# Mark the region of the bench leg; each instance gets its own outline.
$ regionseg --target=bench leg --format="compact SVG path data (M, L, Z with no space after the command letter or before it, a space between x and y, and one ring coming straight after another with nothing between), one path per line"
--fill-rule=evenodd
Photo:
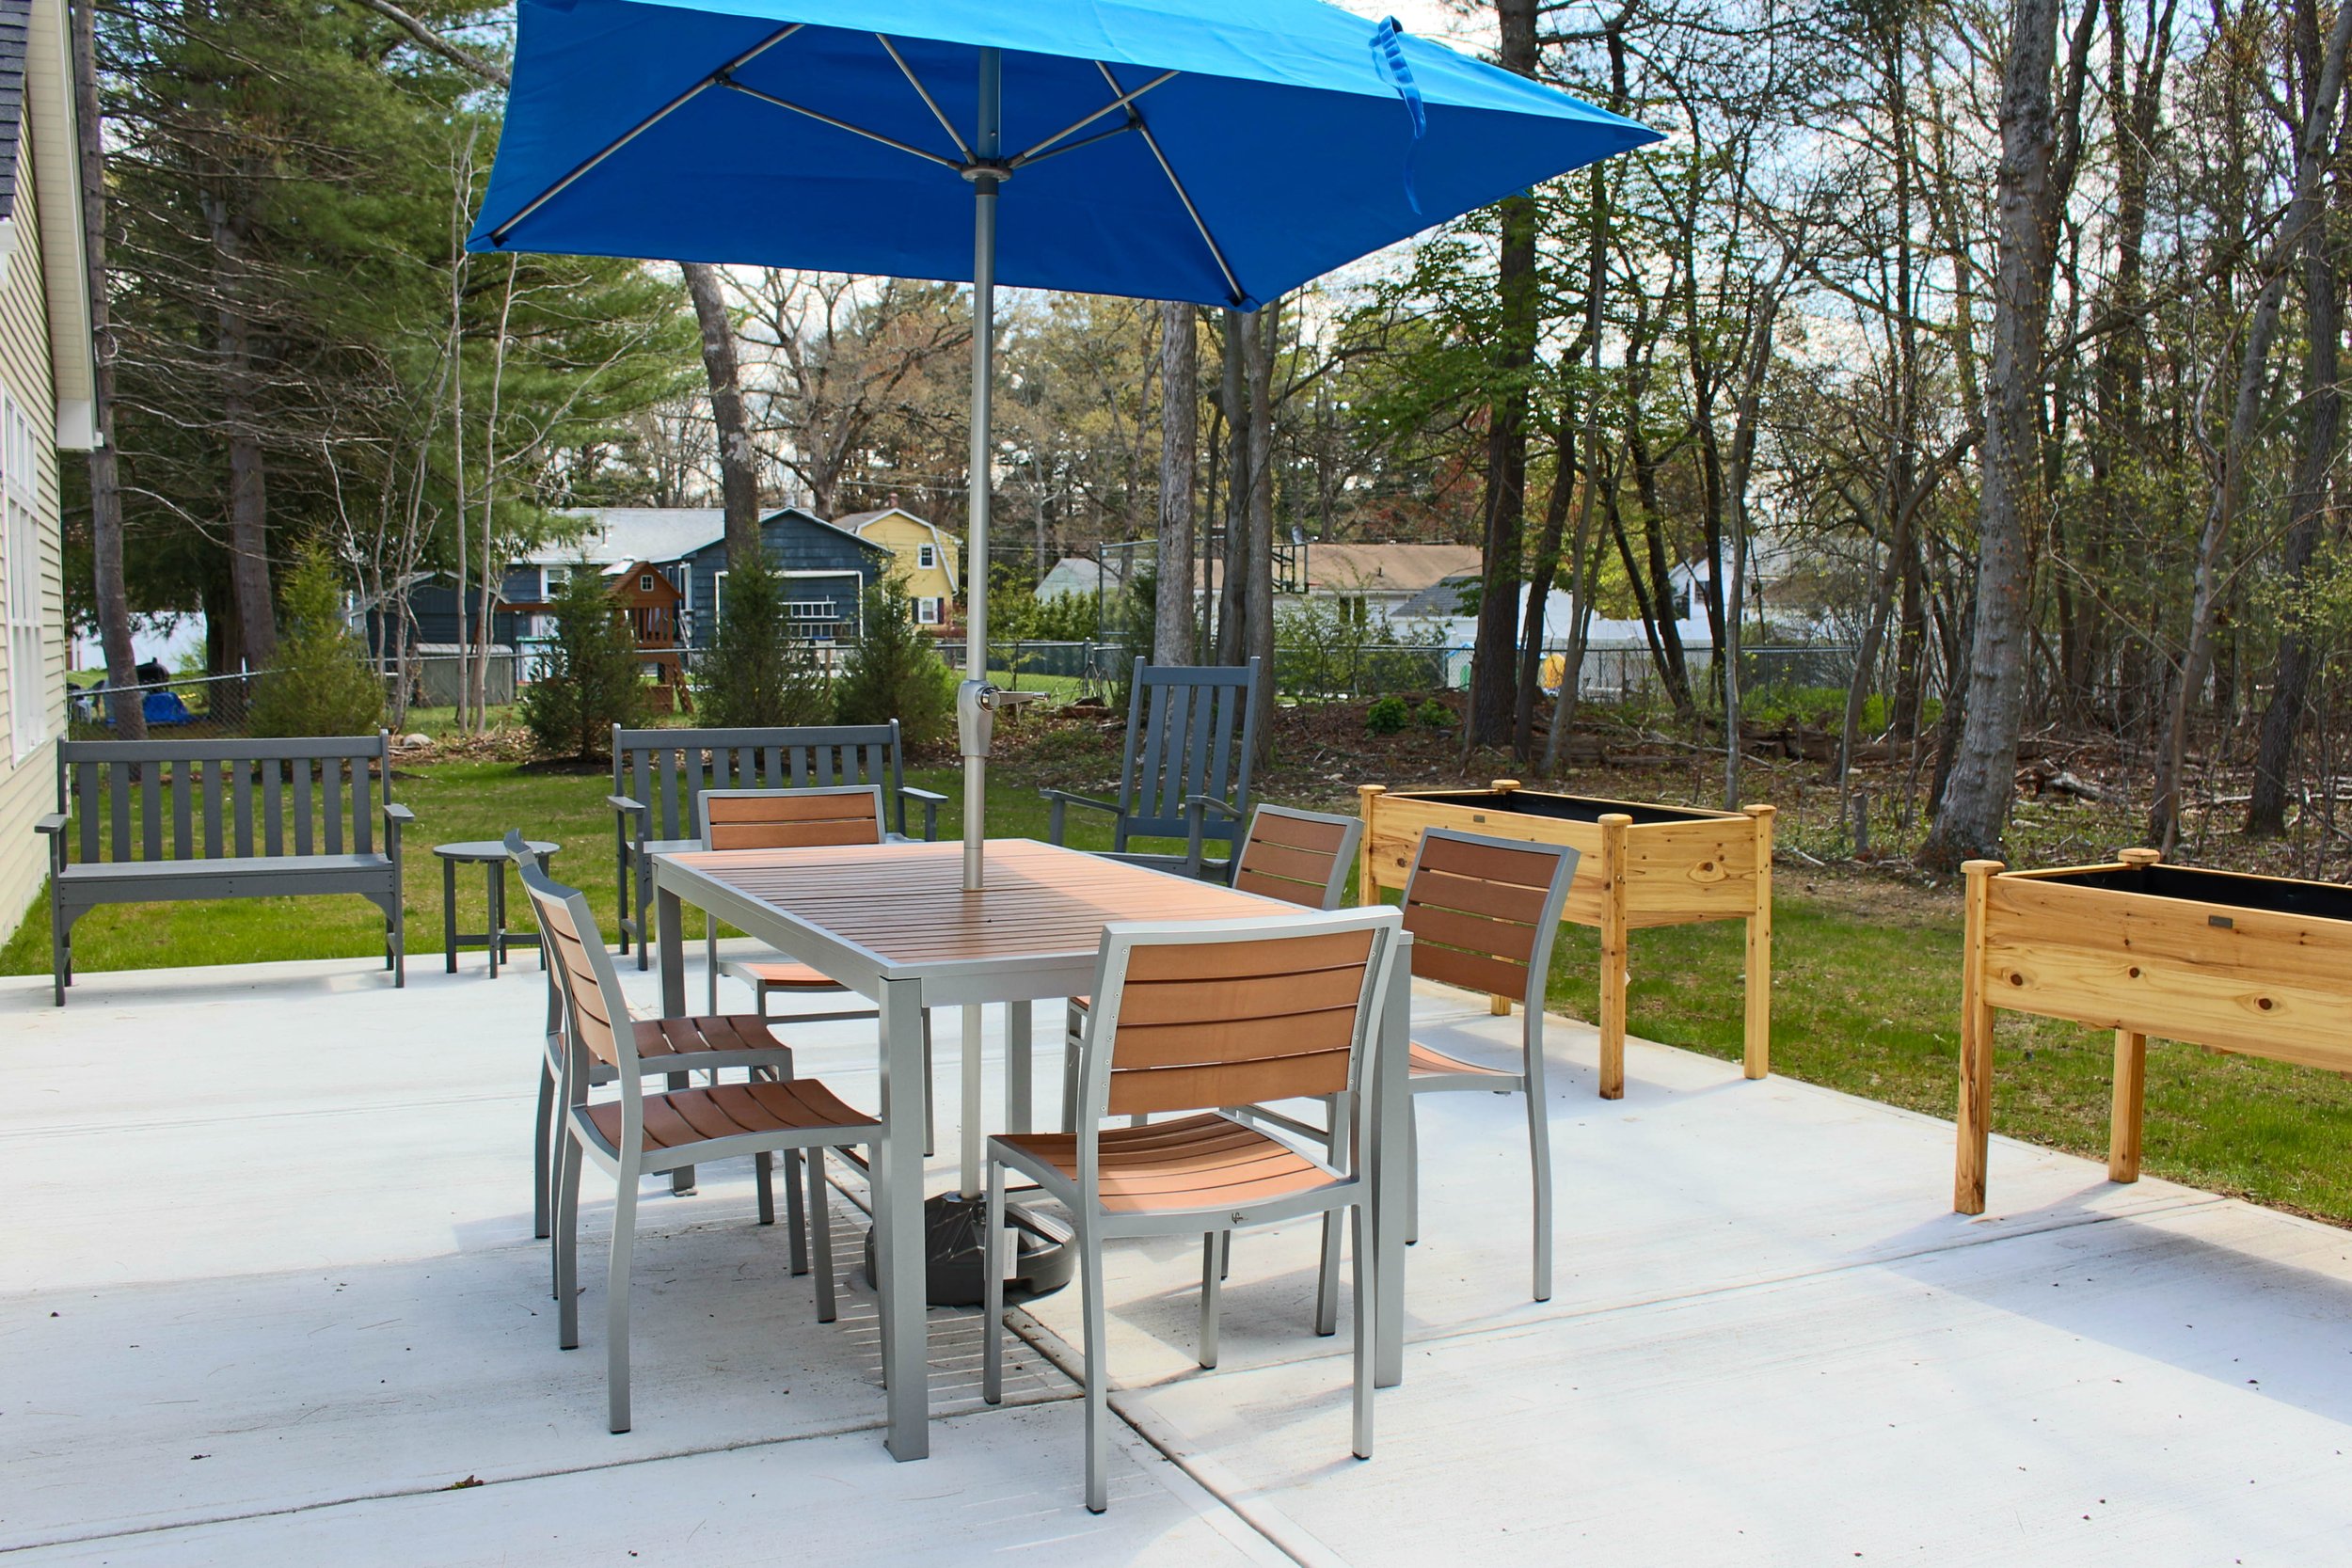
M72 916L65 912L56 895L53 883L51 905L51 923L55 1006L61 1007L65 1005L65 991L71 981L71 956L70 942Z
M442 858L445 964L445 972L453 974L457 969L457 929L454 912L455 884L455 861Z

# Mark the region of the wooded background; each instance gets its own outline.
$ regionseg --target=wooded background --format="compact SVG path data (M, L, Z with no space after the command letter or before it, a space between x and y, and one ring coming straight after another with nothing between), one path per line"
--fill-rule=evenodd
M2172 844L2187 800L2225 797L2248 832L2336 838L2352 578L2341 502L2342 247L2352 228L2343 73L2352 7L2162 0L1624 0L1618 5L1502 0L1459 10L1500 63L1669 132L1668 141L1516 197L1246 319L1134 300L1016 294L1002 348L993 572L1017 592L1065 553L1157 540L1157 657L1232 660L1272 646L1269 551L1286 538L1476 542L1484 559L1466 741L1555 764L1576 707L1543 695L1517 585L1542 582L1645 626L1666 728L1723 751L1726 801L1740 794L1739 658L1687 661L1672 613L1677 568L1703 562L1704 616L1719 647L1803 634L1857 649L1837 732L1839 770L1865 747L1911 761L1925 863L1994 850L2011 803L2020 736L2049 730L2107 745L2146 793L2151 843ZM69 513L77 622L115 629L121 611L204 610L214 670L266 666L277 640L274 579L304 541L326 540L368 600L394 600L420 569L455 570L475 594L564 506L723 504L739 543L759 506L795 500L827 515L898 501L960 529L968 342L962 291L945 285L462 251L495 147L512 16L494 7L380 0L120 0L83 10L86 166L101 178L112 442ZM1205 551L1229 561L1223 594L1199 610L1185 586Z

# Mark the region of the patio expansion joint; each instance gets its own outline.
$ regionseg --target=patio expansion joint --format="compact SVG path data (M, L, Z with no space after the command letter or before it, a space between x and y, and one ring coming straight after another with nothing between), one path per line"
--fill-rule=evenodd
M432 1496L460 1489L448 1483L375 1489L280 1506L198 1514L133 1527L75 1533L61 1532L0 1544L0 1560L18 1553L65 1546L163 1535L181 1530L321 1513L354 1505ZM827 1424L784 1436L678 1447L606 1461L520 1469L479 1478L480 1488L612 1471L719 1454L773 1449L885 1430L888 1421L879 1418ZM1067 1402L1079 1396L1075 1390L1009 1394L1001 1406L990 1407L975 1402L972 1408L931 1413L934 1423L968 1421L993 1409L1027 1408Z

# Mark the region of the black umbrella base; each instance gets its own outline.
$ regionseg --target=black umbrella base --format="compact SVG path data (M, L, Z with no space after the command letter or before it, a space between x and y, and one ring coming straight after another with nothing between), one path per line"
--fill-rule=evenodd
M983 1304L985 1287L983 1237L986 1227L986 1199L946 1193L927 1199L924 1205L927 1302L932 1307L976 1307ZM1016 1257L1006 1285L1007 1300L1030 1299L1055 1291L1070 1282L1076 1261L1073 1232L1057 1217L1020 1204L1007 1203L1005 1224L1017 1234ZM867 1283L878 1286L875 1234L870 1226L866 1234L865 1265Z

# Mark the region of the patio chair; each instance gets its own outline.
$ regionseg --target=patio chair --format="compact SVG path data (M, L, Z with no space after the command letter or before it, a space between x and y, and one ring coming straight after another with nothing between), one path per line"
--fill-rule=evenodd
M1018 1169L1071 1211L1080 1256L1086 1396L1085 1505L1097 1513L1105 1507L1107 1356L1103 1246L1109 1239L1202 1235L1200 1364L1216 1365L1220 1235L1232 1227L1354 1211L1354 1453L1369 1458L1373 1440L1372 1290L1367 1153L1371 1132L1367 1042L1375 1035L1399 915L1386 907L1212 923L1111 923L1103 934L1082 1071L1082 1107L1074 1132L1004 1134L988 1140L983 1393L988 1403L1001 1401L1006 1169ZM1338 1113L1328 1148L1311 1152L1241 1120L1227 1108L1296 1097L1331 1098ZM1105 1117L1161 1112L1197 1113L1146 1126L1104 1126Z
M629 1019L616 973L581 893L551 882L538 866L526 864L520 874L553 958L570 1023L564 1080L564 1135L560 1144L555 1239L560 1347L579 1346L577 1272L580 1172L589 1160L614 1177L615 1192L607 1301L609 1430L629 1431L629 1277L641 1176L726 1158L792 1151L806 1153L808 1219L817 1270L816 1295L819 1322L835 1320L834 1283L823 1149L834 1146L864 1146L870 1155L881 1123L852 1109L818 1079L785 1078L646 1094L639 1045L648 1026L619 1027ZM612 1101L590 1103L586 1084L592 1061L611 1067L620 1094ZM664 1037L688 1037L712 1020L664 1019L650 1026Z
M646 1073L664 1075L672 1087L685 1087L687 1071L708 1070L715 1085L719 1069L743 1069L751 1075L792 1077L793 1060L790 1048L773 1037L764 1020L738 1017L670 1021L687 1027L665 1029L660 1021L633 1021L640 1061ZM552 963L542 964L548 994L534 1143L534 1239L550 1239L557 1176L555 1119L566 1053L566 1012L562 983ZM807 1273L806 1239L796 1162L787 1179L787 1239L792 1275ZM772 1225L775 1218L771 1155L755 1155L758 1224ZM510 830L503 842L516 865L545 873L545 861L529 848L520 831ZM615 1080L616 1069L592 1056L587 1066L587 1086L603 1088Z
M803 788L705 790L702 795L701 847L709 850L877 845L887 839L882 787L871 784ZM852 994L812 966L782 958L720 961L716 919L707 922L706 942L709 1011L718 1013L718 981L723 973L753 986L756 1016L766 1020L771 991L802 997ZM926 1156L933 1152L936 1134L930 1016L923 1012ZM787 1022L798 1023L879 1018L879 1008L867 1007L787 1014Z
M1545 995L1550 955L1580 854L1572 848L1432 829L1422 834L1403 896L1404 928L1412 933L1411 972L1415 976L1497 996L1519 996L1525 1006L1518 1064L1502 1069L1474 1064L1413 1041L1409 1048L1411 1095L1459 1090L1521 1094L1526 1103L1534 1196L1534 1300L1549 1301L1552 1290L1551 1185L1543 1048ZM1408 1242L1417 1239L1419 1160L1415 1114L1408 1108Z
M1362 819L1263 804L1255 809L1240 848L1227 863L1234 888L1311 909L1328 910L1338 908L1362 831ZM1077 1063L1090 999L1081 996L1069 999L1066 1017L1064 1073L1065 1132L1076 1105Z
M1244 667L1148 666L1140 657L1135 662L1120 790L1116 802L1053 788L1039 791L1049 805L1048 840L1064 844L1066 809L1073 805L1106 814L1113 818L1112 857L1166 870L1201 874L1204 841L1222 842L1230 855L1248 808L1257 721L1256 702L1261 661L1253 658ZM1185 853L1131 851L1128 845L1135 839L1186 840ZM1195 802L1201 798L1217 802L1214 819ZM1224 860L1207 865L1222 872Z

